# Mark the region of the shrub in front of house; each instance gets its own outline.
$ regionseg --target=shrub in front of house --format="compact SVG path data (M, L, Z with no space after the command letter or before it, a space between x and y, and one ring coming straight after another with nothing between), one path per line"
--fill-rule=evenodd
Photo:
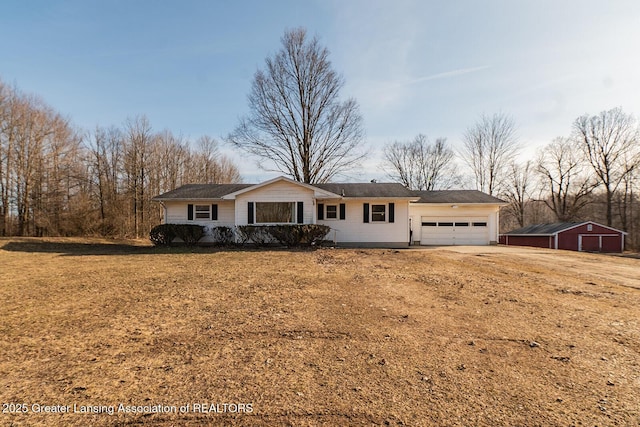
M306 224L300 226L303 227L303 236L302 243L310 245L319 245L329 233L331 231L331 227L325 225L313 224Z
M175 224L175 230L176 236L182 240L186 245L191 246L195 245L204 235L204 227L200 225L190 224Z
M170 245L176 237L177 238L181 239L186 245L191 246L195 245L204 235L204 227L200 225L190 224L162 224L153 228L150 233L150 239L154 245Z
M238 226L234 228L223 226L210 228L212 239L217 245L226 246L234 244L237 235L237 242L241 245L251 244L259 247L263 247L274 244L278 244L289 247L308 246L317 245L321 243L330 230L329 226L314 224L284 224L271 226L255 225L248 225ZM189 246L195 245L205 234L203 226L194 224L162 224L153 228L150 233L150 239L154 245L170 245L176 237Z
M236 228L238 239L238 243L242 245L249 244L253 244L259 247L263 247L269 244L274 243L274 239L268 231L268 226L243 225Z
M161 224L152 228L150 232L150 239L154 246L170 245L176 236L173 228L173 224Z
M268 233L278 242L283 245L288 247L307 246L315 245L323 239L327 235L331 228L325 225L311 224L288 224L286 225L279 225L269 226L267 229Z
M212 238L217 245L228 246L234 243L234 231L231 227L223 226L216 227L211 227L211 234Z

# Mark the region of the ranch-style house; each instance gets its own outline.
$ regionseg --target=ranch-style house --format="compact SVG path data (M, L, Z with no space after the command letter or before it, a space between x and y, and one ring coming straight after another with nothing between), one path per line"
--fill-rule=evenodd
M217 226L292 224L323 224L332 228L326 238L333 241L339 246L368 247L406 247L410 245L487 245L497 243L499 232L499 210L506 202L476 190L412 191L396 183L341 183L305 184L283 177L279 177L257 184L188 184L153 198L163 206L163 223L200 224L208 231ZM203 242L211 241L211 233L206 233Z

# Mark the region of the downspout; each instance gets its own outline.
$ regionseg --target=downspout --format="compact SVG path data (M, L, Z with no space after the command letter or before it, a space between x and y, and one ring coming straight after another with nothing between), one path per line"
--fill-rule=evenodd
M413 218L409 217L409 246L413 245L412 244L412 236L413 232L412 225L412 219Z
M166 224L167 214L167 209L165 205L161 200L160 202L159 202L162 208L162 215L161 222L162 224Z

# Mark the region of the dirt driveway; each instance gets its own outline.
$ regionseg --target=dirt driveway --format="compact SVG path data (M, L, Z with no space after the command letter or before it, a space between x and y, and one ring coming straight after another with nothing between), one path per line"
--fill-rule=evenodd
M528 269L538 266L542 269L565 273L571 273L578 277L584 277L586 282L593 284L595 278L605 282L640 289L640 258L628 255L612 254L594 254L560 250L498 245L500 246L457 246L435 247L422 247L415 250L438 251L446 251L455 254L460 254L460 258L471 255L481 257L501 263L525 263Z

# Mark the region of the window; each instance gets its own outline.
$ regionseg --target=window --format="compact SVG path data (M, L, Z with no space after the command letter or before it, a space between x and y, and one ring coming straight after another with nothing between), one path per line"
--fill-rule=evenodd
M374 222L384 222L385 220L386 209L386 205L382 204L375 204L370 208L372 208L371 221Z
M487 225L487 223L485 222L473 222L473 226L476 227L486 227Z
M469 226L469 223L467 222L456 222L455 225L457 227L465 227Z
M589 232L593 231L593 227L592 224L588 224L587 227L587 231Z
M327 205L326 208L326 218L329 219L337 219L337 205Z
M210 218L210 210L211 206L209 205L195 205L195 219L198 220L209 220Z
M434 227L438 224L435 222L422 222L422 226L425 226Z
M439 221L438 226L443 227L453 227L453 222L440 222Z
M255 223L296 223L295 212L295 202L255 202Z

